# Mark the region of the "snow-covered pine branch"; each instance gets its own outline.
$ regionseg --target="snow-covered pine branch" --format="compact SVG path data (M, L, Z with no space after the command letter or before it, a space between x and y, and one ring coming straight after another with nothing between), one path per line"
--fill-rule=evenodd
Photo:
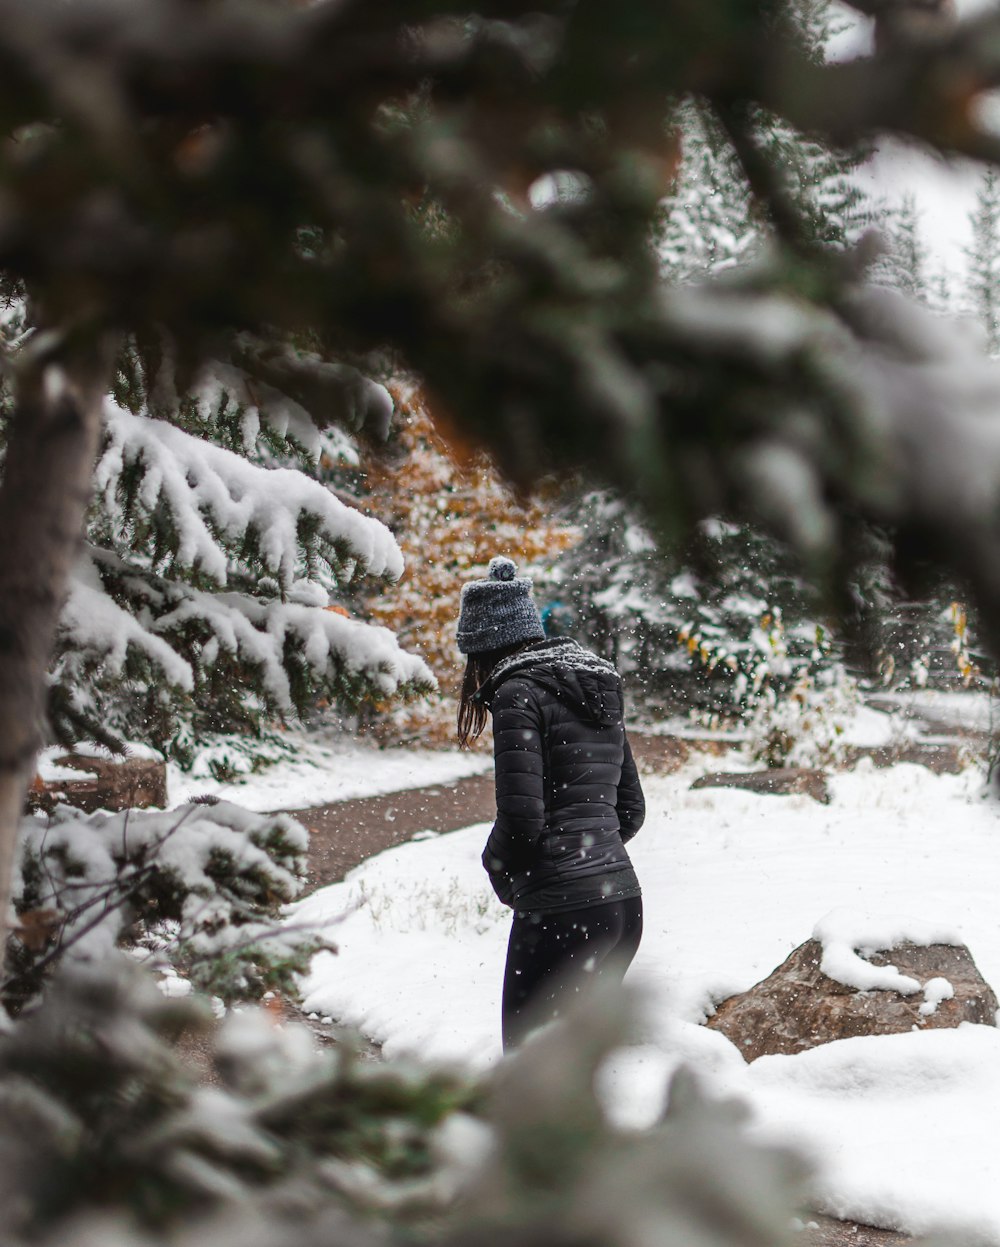
M201 368L189 389L178 394L176 368L168 344L162 343L154 359L130 343L121 355L113 394L117 403L137 416L155 416L273 467L292 460L316 463L323 457L356 465L359 460L354 435L362 427L384 441L395 406L388 390L350 366L316 359L309 355L300 360L289 347L274 344L261 364L258 354L235 348L229 353L248 359L247 369L228 359L210 359ZM279 390L274 383L287 377L292 393Z
M259 467L229 450L195 437L163 420L132 414L108 398L105 407L106 441L95 472L95 489L117 535L151 539L149 554L153 567L175 566L179 571L195 571L223 586L233 561L258 563L285 588L290 587L302 562L319 553L342 584L352 579L356 566L362 573L398 579L404 567L396 540L380 521L364 516L341 502L329 489L291 469Z
M32 975L41 960L105 960L121 939L154 950L157 962L178 964L198 985L231 999L254 997L270 986L285 988L323 940L319 931L279 926L280 906L297 895L303 883L308 842L307 830L287 814L256 814L224 802L211 805L190 804L171 811L83 814L62 806L49 818L29 817L22 822L15 905L23 925L18 972L5 991L39 985Z
M177 404L171 420L129 410L109 396L104 406L105 436L97 467L87 545L74 570L59 630L56 660L50 678L50 714L57 734L66 744L83 734L142 740L175 753L191 733L180 729L258 731L268 720L307 713L319 698L351 711L361 703L416 695L434 688L434 678L421 659L402 651L391 631L345 616L340 605L353 579L362 574L393 580L403 572L402 554L388 527L347 505L315 475L325 471L315 456L349 458L350 445L331 446L331 430L317 430L305 408L276 391L262 391L231 365L219 365ZM258 407L239 401L252 391Z
M163 639L152 632L133 614L121 606L106 590L92 552L84 551L74 567L69 592L61 617L59 635L60 647L71 649L88 661L102 664L108 673L118 677L124 672L130 651L141 653L146 660L157 667L168 683L183 691L192 692L194 688L193 667ZM148 616L149 596L140 608L141 613Z
M61 623L61 645L102 662L111 674L122 675L132 649L158 668L169 683L186 692L194 689L196 665L212 666L222 655L258 672L271 703L278 712L292 712L297 706L286 670L290 652L300 655L318 685L350 703L350 690L363 682L368 692L384 698L431 687L434 680L422 660L400 649L390 629L348 618L327 608L327 592L315 581L299 580L290 587L286 600L260 598L244 592L212 593L187 584L141 573L106 552L91 548L77 561ZM198 663L181 656L192 647L191 635L198 635Z
M61 623L53 680L62 693L52 708L56 718L64 705L74 719L99 722L119 736L149 740L160 748L171 749L179 718L207 716L209 725L253 727L265 715L284 718L306 712L320 696L348 710L367 700L382 701L431 691L436 681L421 658L403 651L390 629L349 618L326 608L327 593L318 583L300 579L291 586L284 601L235 591L216 593L136 570L111 553L91 548L78 562ZM132 686L131 696L117 696L120 681Z

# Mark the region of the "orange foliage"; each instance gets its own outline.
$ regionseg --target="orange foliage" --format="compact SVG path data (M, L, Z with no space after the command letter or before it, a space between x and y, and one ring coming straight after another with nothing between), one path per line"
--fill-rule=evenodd
M544 499L516 498L484 456L470 458L451 446L434 425L420 392L397 396L396 438L406 457L400 464L370 466L365 480L367 508L392 528L404 554L406 569L399 584L365 602L373 621L394 630L404 648L421 654L441 684L439 696L393 711L390 719L379 725L379 735L442 745L454 742L454 727L464 662L454 643L461 588L467 580L484 577L490 557L505 553L530 574L546 568L579 537L577 531L550 518Z

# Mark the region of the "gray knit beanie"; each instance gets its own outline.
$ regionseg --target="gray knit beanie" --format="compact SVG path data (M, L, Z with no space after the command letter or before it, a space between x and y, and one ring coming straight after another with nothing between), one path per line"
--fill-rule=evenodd
M488 579L469 582L463 587L457 633L458 649L465 654L493 651L526 641L545 639L545 635L540 616L532 596L532 581L528 578L518 578L516 563L503 555L490 560Z

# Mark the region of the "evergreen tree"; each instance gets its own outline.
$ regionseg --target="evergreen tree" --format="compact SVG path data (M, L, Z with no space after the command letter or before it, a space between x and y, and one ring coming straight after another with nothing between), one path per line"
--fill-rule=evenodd
M585 538L560 563L581 635L637 674L639 695L652 707L674 704L733 708L726 676L742 679L755 647L750 639L754 617L778 611L792 651L791 671L809 657L818 628L827 641L822 662L836 665L845 654L857 675L878 682L906 683L915 679L952 683L960 676L953 658L952 587L932 583L919 565L909 569L908 579L921 587L919 594L903 589L892 569L893 543L871 526L855 523L855 567L838 614L837 636L814 620L820 604L805 589L802 569L779 542L746 525L712 521L688 544L659 555L636 510L621 496L591 493L573 511ZM855 243L865 229L876 225L887 245L872 278L941 313L948 310L951 300L944 274L929 275L916 200L907 194L898 210L867 199L851 175L865 153L840 154L758 109L749 138L778 175L806 235L818 246L841 250ZM675 184L662 204L657 240L664 273L672 282L703 280L714 272L739 269L758 255L772 225L757 210L745 163L722 124L702 106L688 102L677 111L682 158ZM835 29L828 4L803 0L788 11L809 56L816 61ZM732 612L720 608L723 600L753 607ZM977 670L991 665L980 653Z
M89 736L116 747L121 739L148 742L185 762L203 733L237 731L258 736L270 721L308 713L318 698L350 712L362 703L430 691L434 679L421 660L400 650L391 632L347 616L339 605L358 576L397 580L404 566L397 543L385 525L342 502L324 478L333 462L358 459L355 441L341 426L322 427L297 397L276 387L281 367L292 392L299 362L333 370L352 393L351 423L387 426L393 401L383 386L341 365L325 364L303 351L270 349L270 384L234 361L238 351L202 367L190 388L178 394L170 358L132 342L122 351L114 390L104 403L102 440L85 543L73 571L59 628L49 690L49 723L62 744ZM17 332L24 315L12 317L9 332Z
M749 208L749 190L736 159L712 115L692 102L678 109L677 126L682 157L675 182L662 203L656 231L656 245L666 279L688 281L706 277L712 272L728 269L750 257L759 243L760 233Z
M988 352L995 356L1000 350L1000 178L995 170L991 168L986 171L977 193L976 206L972 214L972 242L967 252L968 264L968 296L975 315L984 328Z
M838 621L848 665L873 687L913 689L927 685L944 688L989 682L995 665L971 634L979 631L976 623L970 631L968 612L955 586L925 558L911 557L904 576L896 569L893 558L894 537L877 526L859 523L855 530L856 555L848 605Z
M932 311L942 316L951 316L956 314L960 293L956 291L956 283L952 274L946 268L940 267L930 274L927 285L926 298L927 304Z
M713 519L697 530L691 541L661 551L634 505L614 493L588 492L569 512L583 539L559 562L558 569L577 633L633 676L638 696L649 709L691 707L732 712L746 706L747 671L762 654L752 637L761 617L777 615L792 647L789 673L815 650L816 608L786 547L749 526ZM746 165L725 126L704 106L689 100L678 109L675 119L682 156L674 185L662 204L655 241L665 277L673 282L692 282L749 264L773 235L773 225L756 205ZM885 214L866 197L852 177L861 155L840 153L797 132L764 110L756 110L746 140L752 155L779 170L783 190L795 206L805 233L815 246L843 251ZM821 60L823 45L835 31L827 4L803 0L791 7L790 20L810 59Z
M571 517L583 536L557 564L560 597L570 609L569 626L575 636L620 666L634 696L647 713L657 714L691 710L733 716L746 711L762 684L761 663L768 663L770 684L788 684L810 663L835 657L828 629L816 621L817 601L804 582L789 551L778 542L746 526L716 519L702 524L684 548L661 548L635 510L617 496L603 492L586 494L572 509ZM779 630L783 660L778 664L767 631Z
M682 156L675 183L661 206L657 239L666 277L673 281L686 281L739 265L754 254L773 229L755 196L749 177L758 164L770 168L797 214L804 236L819 245L842 248L857 241L863 231L877 221L881 215L851 175L864 158L864 151L839 152L813 137L802 134L765 109L753 109L742 141L713 111L691 99L677 108L675 124ZM810 59L821 64L825 45L838 28L826 0L795 0L784 15L787 30Z
M882 227L882 235L887 247L876 270L878 278L890 287L924 304L931 303L924 247L920 234L920 221L915 199L911 194L906 194L899 208L885 212Z
M672 281L689 281L732 268L755 256L772 228L756 206L744 167L720 123L703 107L689 101L677 110L676 123L682 157L675 182L661 205L655 237L665 276ZM851 176L861 157L843 155L799 134L763 112L756 113L751 138L767 162L780 169L784 189L794 203L810 239L824 246L843 248L857 241L863 231L877 221L880 215Z

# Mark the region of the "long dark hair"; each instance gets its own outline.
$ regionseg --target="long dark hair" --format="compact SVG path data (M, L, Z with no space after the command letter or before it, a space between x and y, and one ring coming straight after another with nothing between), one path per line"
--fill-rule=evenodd
M469 654L461 688L457 724L458 741L460 748L469 748L485 729L489 709L479 693L500 661L526 647L531 642L520 642L514 645L499 649Z

